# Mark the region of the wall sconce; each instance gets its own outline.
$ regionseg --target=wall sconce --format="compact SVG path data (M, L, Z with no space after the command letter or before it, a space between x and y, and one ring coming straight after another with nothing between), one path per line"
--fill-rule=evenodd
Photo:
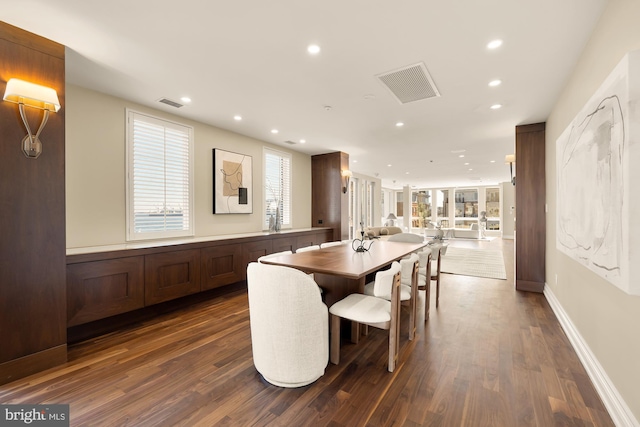
M515 187L516 180L514 175L513 174L513 165L516 161L515 154L505 155L505 164L509 164L510 166L510 170L511 182Z
M25 155L29 158L36 158L42 153L42 145L39 139L41 133L46 124L51 111L56 112L60 109L60 105L56 91L54 89L17 79L11 78L7 83L3 100L18 104L20 115L28 133L22 141L22 148ZM24 111L25 106L44 110L44 115L41 123L36 133L32 133Z
M342 169L341 174L343 181L342 193L347 193L349 183L350 179L352 176L352 172L349 170L343 170Z

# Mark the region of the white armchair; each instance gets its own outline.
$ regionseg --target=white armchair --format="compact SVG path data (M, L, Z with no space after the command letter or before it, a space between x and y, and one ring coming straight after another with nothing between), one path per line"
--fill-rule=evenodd
M314 382L324 374L329 358L328 309L321 299L320 291L315 281L306 274L298 270L286 267L255 263L250 263L247 272L251 335L254 364L257 370L269 383L282 387L300 387Z

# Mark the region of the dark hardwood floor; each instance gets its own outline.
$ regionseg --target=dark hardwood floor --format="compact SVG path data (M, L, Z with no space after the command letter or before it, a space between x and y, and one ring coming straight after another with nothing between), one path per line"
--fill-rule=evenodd
M71 426L162 426L263 425L300 426L304 425L359 426L367 425L446 426L613 426L612 422L553 313L542 294L515 292L513 284L513 241L497 239L490 242L454 240L451 245L501 249L505 257L508 281L443 274L439 309L435 308L435 292L432 292L430 321L419 323L417 338L410 343L407 339L408 312L404 311L399 364L393 374L386 370L387 334L374 328L356 346L343 339L340 365L328 365L325 375L314 384L298 389L282 389L264 382L252 364L247 296L243 290L176 311L107 335L70 346L68 364L0 387L0 403L70 403Z

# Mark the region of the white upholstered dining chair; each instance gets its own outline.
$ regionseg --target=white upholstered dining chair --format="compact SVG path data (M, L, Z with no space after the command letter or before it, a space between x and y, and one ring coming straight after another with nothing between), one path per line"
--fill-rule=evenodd
M329 357L328 314L327 306L322 302L319 287L307 274L293 268L257 263L250 263L247 269L247 276L251 338L254 364L257 370L269 383L282 387L300 387L314 382L324 374Z
M401 274L400 298L401 304L409 307L410 314L409 327L409 339L413 340L416 329L417 300L419 265L419 256L414 253L409 256L399 261ZM365 295L376 296L375 291L376 281L389 281L385 275L376 275L374 281L365 285L364 292ZM391 294L377 296L390 300ZM386 286L389 284L378 284L379 288Z
M399 350L400 301L401 268L399 262L394 262L389 269L377 272L375 276L382 276L374 288L374 296L359 294L352 294L337 302L330 307L331 338L330 353L330 362L338 365L340 357L340 319L342 318L389 331L388 371L393 372L397 363ZM390 300L383 297L390 295Z

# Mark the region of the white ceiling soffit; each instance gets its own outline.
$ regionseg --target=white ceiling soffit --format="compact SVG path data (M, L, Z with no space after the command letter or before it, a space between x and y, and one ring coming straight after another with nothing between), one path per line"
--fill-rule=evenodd
M420 63L404 67L400 69L381 74L376 76L391 92L400 103L403 104L433 97L439 97L440 94L424 63Z

